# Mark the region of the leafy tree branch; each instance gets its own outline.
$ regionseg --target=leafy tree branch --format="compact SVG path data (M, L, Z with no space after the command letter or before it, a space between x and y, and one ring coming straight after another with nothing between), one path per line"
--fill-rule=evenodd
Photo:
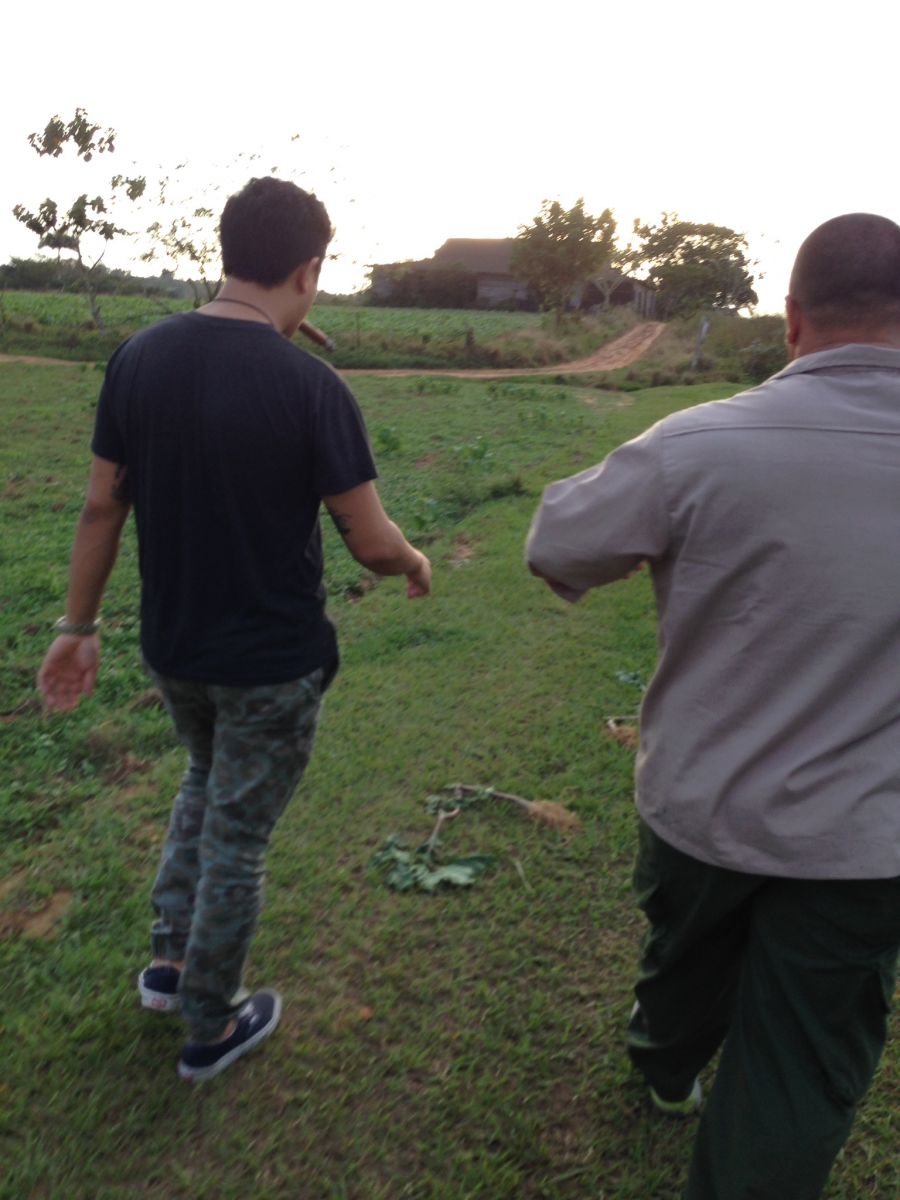
M98 297L97 279L106 248L114 238L131 234L115 220L114 210L120 196L134 203L144 194L146 177L117 174L112 177L107 194L90 197L86 191L78 196L66 208L48 196L35 210L18 203L13 210L13 216L38 237L39 248L73 255L81 276L95 325L101 330L105 329ZM114 153L116 133L112 128L102 132L100 126L90 121L83 109L78 108L70 121L65 122L58 116L52 117L42 132L29 134L28 142L40 157L58 158L70 146L84 162L90 162L95 154ZM99 251L89 248L99 243Z

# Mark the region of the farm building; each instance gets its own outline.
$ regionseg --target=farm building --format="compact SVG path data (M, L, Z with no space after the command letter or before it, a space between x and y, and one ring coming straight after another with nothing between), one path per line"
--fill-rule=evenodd
M450 297L452 302L462 307L531 307L528 287L510 273L509 264L515 238L488 239L450 238L429 259L415 262L373 265L370 271L372 294L376 303L411 304L439 303L438 296ZM594 279L587 279L575 289L571 302L573 308L589 308L607 303L631 306L643 316L654 316L655 294L652 285L626 276L617 271L608 270Z

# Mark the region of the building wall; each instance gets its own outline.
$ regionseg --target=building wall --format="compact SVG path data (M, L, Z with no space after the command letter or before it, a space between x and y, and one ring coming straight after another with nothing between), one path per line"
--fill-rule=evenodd
M526 285L509 276L499 275L479 274L477 280L477 301L491 305L504 303L525 301L528 293Z
M482 272L477 274L477 287L475 303L486 307L514 303L527 303L529 290L524 283L507 274ZM656 309L656 295L653 289L634 279L624 278L612 294L609 302L616 306L630 305L640 315L646 318L654 318ZM370 274L373 297L381 301L389 301L395 292L398 273L415 272L416 264L374 266ZM571 298L572 307L591 307L602 303L602 296L596 287L589 283L576 287Z

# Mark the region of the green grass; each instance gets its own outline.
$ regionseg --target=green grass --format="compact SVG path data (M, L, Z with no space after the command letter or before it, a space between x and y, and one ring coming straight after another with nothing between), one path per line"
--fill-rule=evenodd
M588 354L635 323L633 313L618 308L603 316L566 321L561 331L555 331L552 318L533 313L470 310L404 309L325 304L315 306L309 318L337 342L337 352L322 354L337 367L427 368L444 367L525 367L545 365ZM86 298L76 294L0 291L0 353L16 353L81 361L105 361L120 340L164 315L190 309L189 301L111 295L100 297L106 333L94 328ZM313 345L302 335L297 335L299 343L309 350Z
M434 597L410 604L396 579L370 587L328 529L329 581L345 661L327 703L311 768L277 833L270 857L267 905L253 950L249 982L279 985L286 1001L284 1023L268 1046L214 1082L192 1091L174 1077L181 1026L137 1007L133 979L146 960L147 894L183 759L137 665L135 546L130 527L105 605L105 659L97 696L73 714L44 721L34 704L33 678L64 600L67 550L81 500L98 373L89 368L0 366L0 457L2 697L0 714L0 932L0 1155L2 1200L475 1200L676 1200L686 1168L692 1128L653 1119L621 1047L641 923L628 892L634 837L630 753L604 734L604 715L633 711L654 659L654 609L647 580L639 576L569 608L526 574L521 545L543 483L588 464L671 409L726 393L727 388L655 389L624 397L587 390L361 378L355 382L379 455L386 506L426 546L435 563ZM422 840L432 827L422 803L429 792L455 779L565 803L581 815L585 833L568 843L498 804L473 810L447 828L447 851L493 853L496 865L472 892L431 897L389 893L367 863L389 833ZM900 1061L894 1044L827 1191L828 1200L894 1200L898 1192L895 1116L900 1098ZM55 910L61 913L45 937L28 936L25 923Z

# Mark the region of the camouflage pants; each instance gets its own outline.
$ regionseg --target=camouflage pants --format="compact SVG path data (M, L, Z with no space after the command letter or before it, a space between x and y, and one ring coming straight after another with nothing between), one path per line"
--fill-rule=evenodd
M151 928L153 957L185 962L178 988L191 1039L208 1042L220 1035L247 996L242 985L243 970L262 903L265 854L272 831L301 777L311 753L322 694L333 673L320 669L289 683L248 687L227 687L163 678L151 671L180 738L189 753L189 765L176 798L151 901L158 917Z

